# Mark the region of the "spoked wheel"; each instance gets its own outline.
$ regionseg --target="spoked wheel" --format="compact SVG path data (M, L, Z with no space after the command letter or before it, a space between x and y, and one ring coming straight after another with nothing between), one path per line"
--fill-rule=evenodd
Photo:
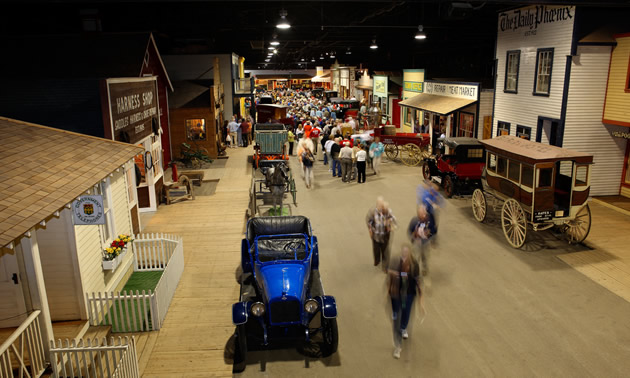
M338 343L338 331L337 322L336 318L325 318L322 314L321 320L323 344L321 349L323 357L327 357L333 354L337 351Z
M574 219L566 222L565 227L565 232L569 238L569 243L580 243L584 241L588 235L590 231L591 223L591 214L589 206L587 204L579 210Z
M521 206L515 199L508 199L503 205L501 217L502 227L506 238L510 245L516 248L522 247L526 239L527 225L526 215Z
M252 180L252 184L250 192L250 216L253 217L257 215L257 206L256 189L256 184L254 176L253 176Z
M443 180L443 184L445 193L447 197L447 198L451 198L454 194L454 184L452 179L450 176L446 175Z
M432 147L430 144L426 144L428 145L425 145L420 148L421 152L421 156L424 158L428 158L431 156L432 152Z
M473 214L475 218L478 222L483 222L487 215L487 203L484 192L479 189L475 189L472 196L472 206Z
M297 206L297 192L295 182L293 178L291 176L289 183L290 191L292 196L293 202L294 205Z
M423 163L422 170L422 171L424 179L429 180L431 179L431 171L428 160Z
M398 148L397 146L392 144L387 144L389 145L385 145L384 151L386 156L391 160L395 160L398 155Z
M405 165L410 166L416 166L421 163L422 158L422 154L420 148L414 144L410 143L403 146L402 147L400 152L401 160Z

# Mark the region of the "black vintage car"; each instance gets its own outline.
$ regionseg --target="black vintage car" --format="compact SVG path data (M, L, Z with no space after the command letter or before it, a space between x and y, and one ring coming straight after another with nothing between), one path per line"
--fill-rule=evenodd
M313 234L308 218L301 216L285 216L281 217L257 217L250 219L247 225L246 238L242 240L241 268L243 272L240 278L241 285L239 301L232 308L233 322L236 326L237 346L235 361L235 370L245 369L245 357L249 346L267 347L277 343L315 341L319 343L322 356L328 356L336 352L338 343L337 318L337 309L334 297L325 294L320 280L319 269L319 257L317 239Z

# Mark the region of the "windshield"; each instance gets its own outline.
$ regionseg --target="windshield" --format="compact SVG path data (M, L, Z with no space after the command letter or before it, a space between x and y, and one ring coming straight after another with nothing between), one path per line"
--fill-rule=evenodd
M308 254L307 247L308 242L304 235L284 235L280 236L258 237L256 243L256 254L258 261L263 262L285 260L305 260Z

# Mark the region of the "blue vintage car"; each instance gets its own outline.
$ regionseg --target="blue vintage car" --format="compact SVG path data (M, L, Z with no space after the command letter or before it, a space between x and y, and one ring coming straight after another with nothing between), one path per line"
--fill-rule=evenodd
M264 347L277 342L294 341L319 341L321 356L328 356L336 352L338 343L337 312L335 298L324 294L319 275L319 260L317 238L313 235L308 218L301 216L286 216L284 217L257 217L250 219L247 225L246 238L242 240L242 251L241 262L242 268L240 300L232 306L233 322L236 326L237 348L235 360L243 368L248 346L254 343Z

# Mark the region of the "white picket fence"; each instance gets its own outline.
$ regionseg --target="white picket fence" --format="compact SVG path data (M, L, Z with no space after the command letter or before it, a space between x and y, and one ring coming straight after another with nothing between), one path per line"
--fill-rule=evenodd
M154 234L147 235L136 235L134 242L134 271L156 271L163 270L162 276L158 282L154 291L129 293L122 292L86 293L90 325L112 325L112 332L134 332L158 330L164 320L184 268L183 247L183 238L172 235Z
M35 310L11 335L0 347L0 377L5 378L11 378L15 376L13 371L17 371L19 377L38 377L42 375L45 369L46 362L45 358L44 343L41 334L39 319L41 311Z
M110 377L131 378L140 377L134 337L116 338L111 337L108 343L107 338L103 338L101 343L98 339L84 341L83 339L78 341L66 339L64 343L60 340L50 342L50 357L54 377L84 377L88 378L95 377Z

